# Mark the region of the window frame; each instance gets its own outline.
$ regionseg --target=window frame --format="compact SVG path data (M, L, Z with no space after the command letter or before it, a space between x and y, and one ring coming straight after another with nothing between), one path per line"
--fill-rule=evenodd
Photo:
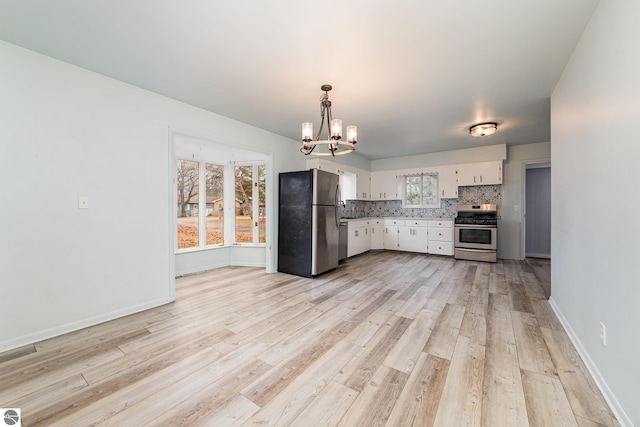
M439 190L440 185L438 172L421 172L419 173L409 173L401 175L397 178L400 180L401 188L402 208L441 208L441 200ZM419 176L420 180L419 190L420 204L407 204L407 178L414 178ZM436 187L434 192L435 202L433 203L425 203L425 194L423 194L424 188L424 177L429 177L434 178Z
M256 247L265 247L267 239L267 228L265 223L265 242L260 243L260 221L252 221L252 242L242 243L236 243L235 225L235 166L252 166L252 211L260 213L260 196L254 197L253 191L260 191L259 182L259 168L264 167L265 181L264 185L265 201L265 222L267 215L266 207L267 179L267 161L227 162L214 161L207 159L197 159L182 155L175 155L174 160L174 182L173 189L175 212L173 220L176 236L174 246L174 253L186 253L225 247L239 246ZM193 162L198 164L198 245L184 248L178 248L178 220L179 204L177 187L178 183L177 174L179 161ZM207 244L206 234L207 230L206 222L207 216L207 206L206 169L207 165L223 166L223 236L222 243Z
M243 246L266 247L266 223L265 226L265 242L260 242L260 198L259 171L260 167L264 167L265 183L265 221L266 219L266 180L267 170L265 161L248 161L244 162L234 162L231 166L231 173L233 177L233 224L231 228L233 229L233 246ZM247 167L252 166L252 177L251 210L253 215L251 228L252 232L252 242L237 242L235 205L236 197L236 172L235 174L236 167ZM258 216L258 220L256 222L256 212Z

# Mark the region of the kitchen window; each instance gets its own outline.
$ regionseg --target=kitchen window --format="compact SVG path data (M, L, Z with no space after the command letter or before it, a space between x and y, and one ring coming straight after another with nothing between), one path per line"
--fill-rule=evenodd
M408 208L440 208L440 202L438 188L438 173L417 173L413 174L404 175L400 177L401 181L403 207Z

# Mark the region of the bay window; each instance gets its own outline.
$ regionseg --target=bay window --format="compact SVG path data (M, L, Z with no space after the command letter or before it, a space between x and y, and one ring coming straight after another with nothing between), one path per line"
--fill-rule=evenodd
M176 162L177 218L177 251L198 249L235 244L253 245L266 243L266 199L265 195L266 179L266 169L264 163L257 162L238 164L227 162L226 164L177 158ZM232 191L231 186L224 183L228 181L236 188Z

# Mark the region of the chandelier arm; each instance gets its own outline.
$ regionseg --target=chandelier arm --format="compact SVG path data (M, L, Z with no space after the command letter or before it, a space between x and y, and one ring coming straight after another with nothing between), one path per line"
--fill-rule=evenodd
M315 141L319 141L321 136L324 125L325 119L325 115L326 109L324 105L325 104L321 104L321 123L317 135L316 133Z

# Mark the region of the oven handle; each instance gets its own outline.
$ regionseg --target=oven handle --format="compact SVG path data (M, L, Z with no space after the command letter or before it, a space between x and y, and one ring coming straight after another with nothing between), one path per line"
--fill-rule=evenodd
M493 225L488 225L480 224L476 225L470 224L454 224L454 227L457 228L481 228L486 229L493 228L497 228L497 226Z

